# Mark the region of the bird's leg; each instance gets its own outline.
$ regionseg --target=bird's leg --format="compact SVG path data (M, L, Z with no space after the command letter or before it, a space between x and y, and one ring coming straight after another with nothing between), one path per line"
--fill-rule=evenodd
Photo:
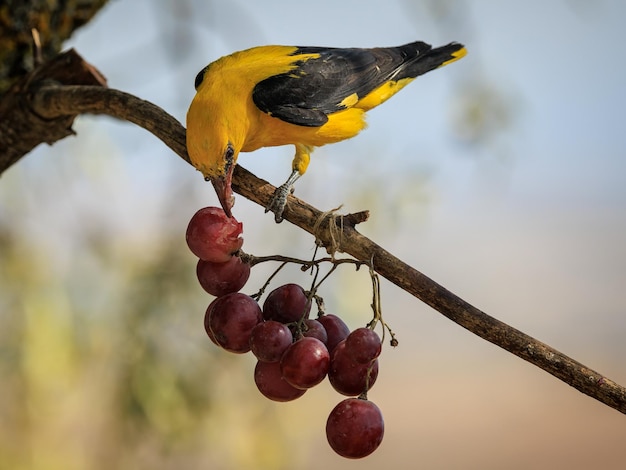
M266 207L265 212L273 211L276 223L279 223L283 220L282 215L287 202L288 195L292 193L294 189L293 185L295 182L301 175L297 170L293 170L291 174L285 183L278 187L276 189L269 203Z
M304 174L309 164L312 147L300 144L296 144L296 154L292 163L292 172L286 182L276 189L269 203L266 207L265 212L273 211L276 223L279 223L283 220L282 215L287 202L287 198L294 190L293 185L298 178Z

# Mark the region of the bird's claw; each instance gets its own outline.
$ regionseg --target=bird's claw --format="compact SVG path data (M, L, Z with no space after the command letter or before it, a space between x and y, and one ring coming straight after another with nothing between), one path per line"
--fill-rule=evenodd
M278 187L277 187L270 201L266 207L265 210L266 213L270 211L274 213L275 222L278 223L282 222L283 218L282 216L287 202L287 197L293 192L294 186L286 183Z

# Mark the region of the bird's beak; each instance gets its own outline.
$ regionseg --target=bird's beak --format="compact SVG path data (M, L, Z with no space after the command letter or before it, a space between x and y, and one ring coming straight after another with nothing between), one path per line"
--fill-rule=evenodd
M231 186L234 167L233 164L228 170L226 174L222 176L212 178L211 181L214 187L221 205L224 211L229 218L232 218L232 214L231 210L234 205L235 200Z

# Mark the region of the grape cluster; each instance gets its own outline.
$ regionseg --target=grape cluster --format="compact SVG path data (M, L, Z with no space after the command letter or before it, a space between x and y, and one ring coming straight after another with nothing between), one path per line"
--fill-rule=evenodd
M312 296L297 284L286 284L278 287L269 293L261 307L255 298L239 292L248 280L251 266L237 255L243 243L242 224L227 216L220 208L208 207L200 210L191 218L186 235L188 247L199 259L197 266L197 277L204 290L216 297L207 308L204 319L205 330L212 342L228 351L241 354L250 351L258 359L254 372L254 381L259 391L268 399L281 402L295 400L327 377L332 387L339 393L348 397L342 401L331 411L326 424L326 433L329 444L336 453L347 458L362 458L372 453L381 443L384 431L383 417L378 407L366 398L367 391L371 389L378 377L378 357L381 351L381 341L377 333L367 327L350 330L339 316L320 312L317 319L309 318Z

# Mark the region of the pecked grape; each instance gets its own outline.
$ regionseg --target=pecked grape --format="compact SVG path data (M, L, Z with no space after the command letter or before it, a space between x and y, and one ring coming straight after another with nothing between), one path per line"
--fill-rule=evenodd
M202 260L220 263L228 261L233 253L240 249L243 243L241 236L243 225L234 218L229 218L220 207L205 207L196 212L189 222L186 233L186 241L191 251Z

